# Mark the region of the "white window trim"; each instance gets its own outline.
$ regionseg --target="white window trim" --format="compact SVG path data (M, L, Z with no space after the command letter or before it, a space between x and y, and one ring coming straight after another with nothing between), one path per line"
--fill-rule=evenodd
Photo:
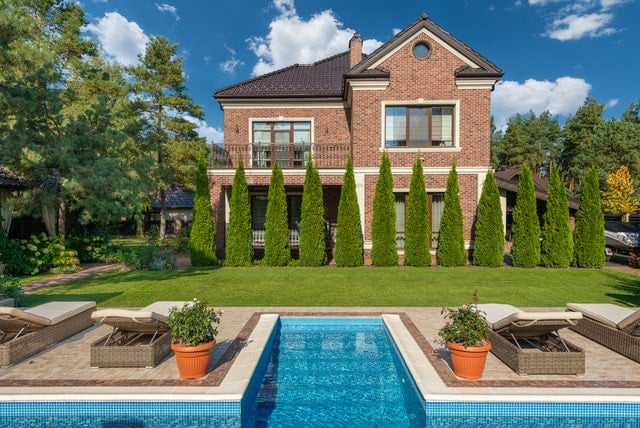
M440 152L460 152L460 138L459 134L460 126L460 100L427 100L420 98L416 100L383 101L381 107L381 116L380 123L381 128L380 139L380 152L386 151L390 153L395 153ZM454 126L453 146L449 147L386 147L386 106L454 106Z

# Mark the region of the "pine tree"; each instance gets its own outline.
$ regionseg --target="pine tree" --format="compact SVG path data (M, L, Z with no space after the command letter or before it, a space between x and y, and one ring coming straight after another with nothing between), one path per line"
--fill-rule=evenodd
M396 266L398 263L398 259L396 237L395 212L393 188L393 181L390 163L387 153L383 153L373 201L372 238L371 260L374 266Z
M557 168L552 168L548 190L548 197L546 209L543 219L541 250L541 262L545 267L560 268L568 268L573 258L573 243L566 190Z
M407 211L407 221L405 233L404 264L410 266L431 266L431 256L430 252L431 234L429 219L428 197L425 190L423 170L420 157L417 157L414 163L409 193Z
M604 215L602 211L598 178L594 168L590 168L586 173L582 188L579 208L576 214L574 237L574 256L577 267L586 268L600 268L604 266L605 262L605 255L604 250L606 242L604 234Z
M514 266L521 267L536 267L540 262L540 226L537 211L537 206L533 180L530 168L525 163L519 176L515 207L513 211L512 234L513 244L511 250L512 262Z
M339 201L335 242L334 259L338 267L355 267L363 265L363 243L359 205L357 199L355 179L352 162L350 157L347 162Z
M320 266L324 264L326 260L326 244L323 193L322 185L318 171L314 166L310 151L309 153L303 190L300 227L299 258L301 266Z
M244 166L241 158L239 158L231 191L229 222L227 231L226 246L225 251L226 257L224 262L225 266L231 266L238 267L251 265L253 258L253 236L251 218L251 210L248 189L245 174Z
M266 212L265 227L265 238L264 263L268 266L288 266L291 260L291 256L289 242L289 233L287 203L282 171L276 160L273 165L271 178L268 193L268 200Z
M210 194L206 163L203 155L201 155L198 161L196 180L196 193L194 201L193 220L190 235L189 244L191 264L194 266L212 266L218 264L216 253L215 231L211 206Z
M498 267L503 264L505 243L504 238L504 227L501 208L499 191L493 173L489 171L483 185L482 193L479 201L475 226L475 230L473 260L474 265L490 267Z
M459 194L459 188L455 160L448 175L447 186L445 191L443 212L441 222L437 256L439 264L443 266L462 266L466 264L467 260L466 252L464 247L463 220Z

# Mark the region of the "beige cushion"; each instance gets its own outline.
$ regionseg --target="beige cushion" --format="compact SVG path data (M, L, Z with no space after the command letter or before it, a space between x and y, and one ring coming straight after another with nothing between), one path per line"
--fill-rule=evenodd
M172 307L176 307L181 308L185 302L183 301L160 301L149 305L139 310L132 310L115 308L98 310L92 314L92 318L97 321L110 324L109 320L119 318L128 318L134 321L156 321L166 323L169 312Z
M96 307L95 302L50 302L31 308L22 310L17 308L0 308L0 316L16 318L34 325L39 325L44 326L56 324L73 316Z
M584 316L597 321L605 325L615 328L624 329L640 319L640 310L629 308L607 303L594 304L572 303L567 303L567 308L572 311L581 312Z
M538 321L559 321L560 328L565 322L568 324L573 324L582 318L582 314L578 312L566 312L550 311L528 312L507 304L482 304L477 307L483 312L488 325L494 330L499 330L511 325L526 326L533 325Z

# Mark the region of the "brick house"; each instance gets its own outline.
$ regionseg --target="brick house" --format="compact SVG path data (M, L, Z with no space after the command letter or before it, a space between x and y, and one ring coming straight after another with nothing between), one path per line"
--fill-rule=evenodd
M351 38L347 51L308 65L294 65L217 90L214 95L224 112L224 147L215 149L209 174L213 209L216 220L218 253L223 258L225 229L229 211L230 190L239 156L243 158L251 199L255 248L260 249L272 162L276 159L283 170L288 201L291 244L295 249L307 155L310 151L323 183L325 215L331 234L335 231L340 190L348 155L353 161L366 253L371 247L372 206L381 156L386 150L391 162L394 185L398 247L402 255L405 213L413 162L419 156L422 160L429 199L433 236L430 244L435 254L447 176L454 158L459 178L461 204L464 216L464 235L467 248L472 248L472 225L483 182L490 165L490 93L503 73L499 68L439 26L424 14L369 55L362 54L362 40L357 33Z

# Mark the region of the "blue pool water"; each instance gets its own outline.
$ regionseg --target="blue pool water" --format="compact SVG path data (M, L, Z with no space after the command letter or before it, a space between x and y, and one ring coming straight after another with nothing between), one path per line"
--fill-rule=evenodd
M380 318L333 319L329 318L282 318L256 402L255 427L347 427L367 425L373 427L425 427L425 411L410 378L396 354Z

